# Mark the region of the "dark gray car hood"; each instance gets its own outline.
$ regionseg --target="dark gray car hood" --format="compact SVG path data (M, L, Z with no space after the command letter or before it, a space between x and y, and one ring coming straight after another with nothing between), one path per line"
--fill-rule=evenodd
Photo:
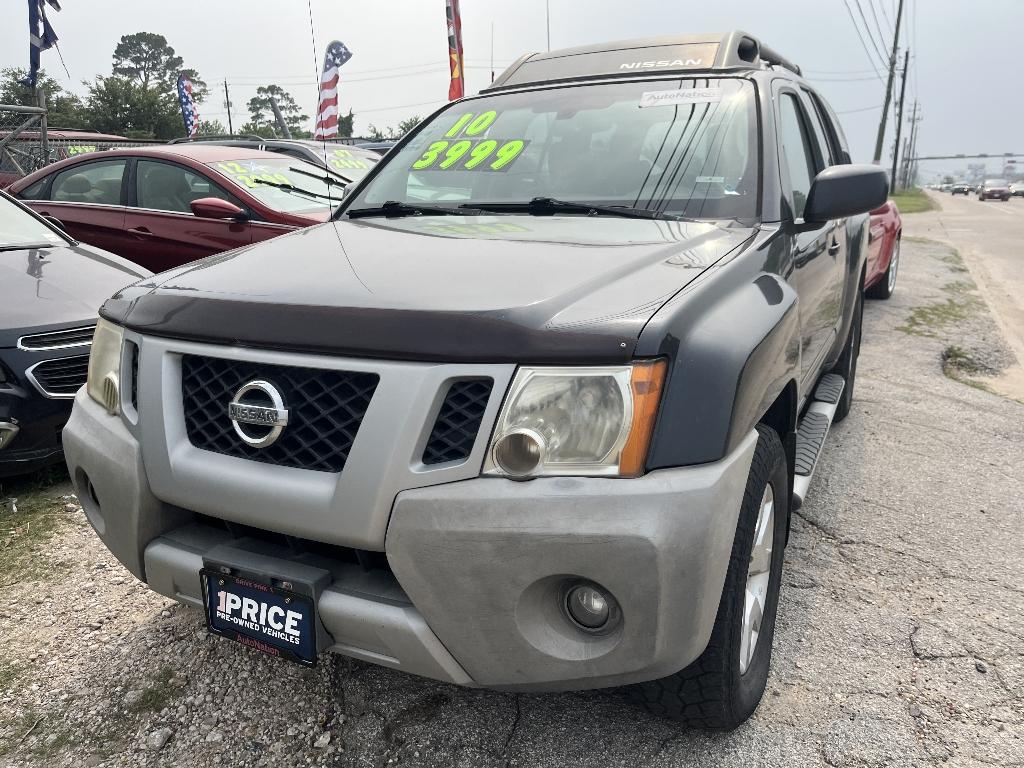
M751 236L752 229L704 223L575 216L557 217L505 216L457 217L421 216L391 219L344 220L304 230L188 265L127 289L103 306L103 314L141 332L187 339L316 352L401 359L488 362L607 362L629 359L640 331L655 311L702 272Z
M101 304L117 290L151 273L112 254L82 245L0 251L0 347L13 347L18 337L27 333L94 323Z

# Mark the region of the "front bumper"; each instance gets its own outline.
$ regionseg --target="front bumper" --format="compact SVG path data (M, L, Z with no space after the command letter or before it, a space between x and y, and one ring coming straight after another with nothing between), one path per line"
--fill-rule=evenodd
M18 382L5 386L0 386L0 430L10 433L8 439L0 450L0 478L32 472L61 461L61 431L71 411L71 400L45 398L30 386Z
M347 556L353 551L333 544L316 555L317 566L330 572L329 584L318 594L317 609L326 634L325 649L456 684L523 690L575 689L625 684L659 677L685 667L706 648L718 607L756 437L753 432L735 452L715 464L657 471L637 479L553 478L522 482L481 477L400 492L394 500L385 542L386 567L370 570ZM140 445L124 424L80 392L63 437L69 470L85 512L107 547L137 576L159 593L186 603L201 604L199 570L207 559L250 565L255 557L268 575L284 579L310 565L310 556L160 500L150 488ZM608 634L593 635L576 628L559 609L560 586L581 577L607 589L621 606L622 622ZM238 509L231 518L245 523L245 509ZM301 518L301 508L286 511Z

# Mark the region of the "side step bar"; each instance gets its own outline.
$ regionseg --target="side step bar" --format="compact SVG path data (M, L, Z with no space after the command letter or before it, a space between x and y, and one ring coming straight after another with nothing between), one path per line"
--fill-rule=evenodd
M795 469L792 506L795 510L800 508L806 496L821 451L823 447L845 385L844 379L837 374L826 374L820 381L814 393L813 400L800 423L796 436Z

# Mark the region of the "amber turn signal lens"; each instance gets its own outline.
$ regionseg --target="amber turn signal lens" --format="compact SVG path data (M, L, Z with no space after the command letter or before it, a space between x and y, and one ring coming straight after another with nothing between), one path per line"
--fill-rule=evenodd
M636 477L643 473L651 437L657 415L667 370L667 359L634 362L630 383L633 400L633 415L630 433L621 454L619 475L623 477Z

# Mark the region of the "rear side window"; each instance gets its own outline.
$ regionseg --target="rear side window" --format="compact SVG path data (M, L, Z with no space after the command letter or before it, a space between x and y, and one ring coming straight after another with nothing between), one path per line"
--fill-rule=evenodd
M822 121L821 115L811 100L807 113L810 117L810 121L816 140L817 145L820 149L820 157L821 163L819 169L835 164L835 159L831 148L832 146L827 130ZM805 92L810 100L810 93L805 91Z
M790 186L790 200L794 218L802 218L808 195L815 173L815 162L808 133L795 94L783 92L780 96L780 128L779 133L781 157L788 174Z
M120 205L122 182L127 161L122 159L88 163L70 168L57 174L54 179L51 191L50 199L54 201L87 203L109 205Z
M826 132L831 136L835 144L835 151L837 158L835 162L839 164L851 164L851 160L848 143L838 118L827 102L815 93L808 92L826 128Z

